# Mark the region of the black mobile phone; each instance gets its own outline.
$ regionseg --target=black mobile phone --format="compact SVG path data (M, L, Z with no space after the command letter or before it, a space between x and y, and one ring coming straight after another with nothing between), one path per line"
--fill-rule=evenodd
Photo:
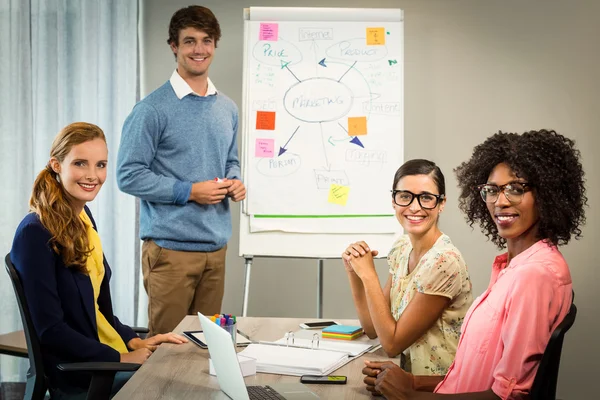
M337 322L333 321L317 321L315 322L309 322L301 323L299 326L304 329L321 329L330 326L334 325L338 325Z
M316 384L347 384L347 376L340 376L332 375L328 376L306 375L302 375L300 379L301 383Z

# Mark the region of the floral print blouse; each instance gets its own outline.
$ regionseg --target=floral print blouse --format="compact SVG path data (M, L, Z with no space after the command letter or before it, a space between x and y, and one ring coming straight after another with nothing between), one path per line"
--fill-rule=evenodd
M402 364L404 369L416 375L445 375L455 356L462 322L473 300L472 293L472 286L466 264L460 252L452 243L448 235L442 234L431 248L420 260L412 272L408 274L408 261L413 247L407 234L396 241L388 256L389 271L392 278L390 295L391 311L394 319L398 320L408 304L417 292L447 297L451 300L449 306L431 328L405 351Z

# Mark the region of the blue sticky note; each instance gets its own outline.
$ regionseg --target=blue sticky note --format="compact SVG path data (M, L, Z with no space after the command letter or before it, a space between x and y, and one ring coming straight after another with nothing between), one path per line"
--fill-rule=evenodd
M322 332L326 333L345 334L350 335L362 330L361 326L336 325L335 325L333 325L323 329Z

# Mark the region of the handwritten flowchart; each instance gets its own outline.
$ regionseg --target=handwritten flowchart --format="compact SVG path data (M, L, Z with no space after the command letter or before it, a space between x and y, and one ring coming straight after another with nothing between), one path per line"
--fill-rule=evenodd
M283 23L253 21L248 39L245 77L249 97L244 110L247 119L246 146L249 214L278 215L369 215L391 213L391 199L374 193L389 191L394 173L403 160L403 35L401 23L383 23L311 22L287 21Z

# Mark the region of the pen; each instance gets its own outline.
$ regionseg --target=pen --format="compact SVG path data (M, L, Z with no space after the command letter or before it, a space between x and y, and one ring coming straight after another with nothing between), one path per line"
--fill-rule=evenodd
M223 180L217 177L215 177L214 180L215 181L219 183L223 182Z

